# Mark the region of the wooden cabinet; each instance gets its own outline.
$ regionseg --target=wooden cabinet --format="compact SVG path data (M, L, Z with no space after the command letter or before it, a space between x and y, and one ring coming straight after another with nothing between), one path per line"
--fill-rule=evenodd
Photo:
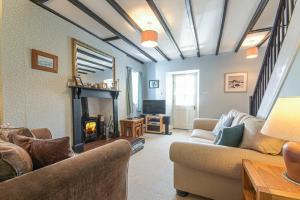
M144 133L143 125L144 123L144 119L140 118L134 118L132 119L125 119L120 121L121 125L121 136L130 137L139 137L143 135Z
M159 115L146 115L145 119L146 123L146 132L153 133L164 133L163 128L163 116Z
M255 161L243 160L243 196L245 200L300 200L300 186L290 182L284 176L285 166L276 166L270 165Z

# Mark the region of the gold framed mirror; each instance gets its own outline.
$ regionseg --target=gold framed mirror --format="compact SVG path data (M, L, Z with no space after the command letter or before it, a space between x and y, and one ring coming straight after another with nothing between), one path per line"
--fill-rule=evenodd
M84 85L85 84L100 84L104 83L108 85L112 84L111 85L111 89L113 89L115 85L116 81L115 72L115 59L114 57L99 50L78 40L73 38L72 41L72 67L73 77L80 77Z

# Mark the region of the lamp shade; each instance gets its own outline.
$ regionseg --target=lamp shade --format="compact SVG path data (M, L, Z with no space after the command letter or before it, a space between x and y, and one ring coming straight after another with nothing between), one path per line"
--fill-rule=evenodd
M146 47L156 47L157 45L158 35L156 31L152 30L144 30L146 31L142 31L141 38L141 44Z
M289 97L287 98L278 98L272 110L263 127L261 131L264 134L273 137L279 138L290 141L300 141L300 97Z
M253 47L246 50L246 58L249 59L258 57L258 48L257 47Z

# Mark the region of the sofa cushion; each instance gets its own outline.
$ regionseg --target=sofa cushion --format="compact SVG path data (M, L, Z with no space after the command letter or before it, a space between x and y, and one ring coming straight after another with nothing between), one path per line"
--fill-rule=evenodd
M68 158L71 157L70 152L71 154L70 150L69 137L66 137L54 139L39 139L22 136L17 135L15 136L14 137L14 143L18 145L27 151L30 155L32 159L33 163L33 167L34 169L38 169L48 165L50 165Z
M217 136L221 130L225 127L230 127L234 118L233 116L222 114L222 115L215 127L212 132L213 132L215 136Z
M214 140L216 136L210 131L208 131L200 129L194 129L191 135L191 137L200 138L202 139L214 141Z
M218 141L213 142L216 143L218 145L220 145L232 147L238 147L240 144L243 136L244 128L244 124L243 124L228 128L224 128L219 134L220 136L218 140Z
M25 150L18 146L14 144L0 140L0 181L3 181L26 173L32 171L32 161L29 155Z
M11 142L12 144L13 140L13 136L16 135L21 135L29 137L34 137L30 130L26 128L1 128L0 131L0 139L7 142Z
M243 121L247 118L251 116L245 113L238 113L234 119L231 125L233 127L243 123Z
M263 153L267 154L276 155L280 154L281 151L284 143L284 140L279 139L270 137L262 134L260 132L263 126L265 121L264 120L253 117L251 117L244 121L245 125L244 133L241 145L240 146L241 148L250 149Z

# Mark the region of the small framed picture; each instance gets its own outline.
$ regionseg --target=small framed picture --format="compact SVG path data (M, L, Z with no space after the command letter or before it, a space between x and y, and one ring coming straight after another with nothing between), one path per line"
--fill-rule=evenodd
M82 81L81 77L77 76L75 76L75 82L77 86L84 86L83 82Z
M247 73L226 73L225 75L224 82L225 88L224 86L224 91L229 93L240 92L247 92L248 82L248 77Z
M159 80L149 80L149 88L159 88Z
M53 55L48 53L43 52L38 50L32 49L31 53L32 69L35 69L50 72L54 73L58 73L58 56Z

